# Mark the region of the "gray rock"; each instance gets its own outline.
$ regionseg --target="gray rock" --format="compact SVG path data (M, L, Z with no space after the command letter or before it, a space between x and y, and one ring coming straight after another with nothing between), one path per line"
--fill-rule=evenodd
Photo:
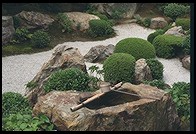
M15 32L14 25L13 24L13 20L12 16L2 16L2 45L3 45L9 42L9 40L10 42Z
M152 76L150 68L147 64L145 59L140 59L136 61L135 68L135 83L140 84L138 83L142 83L142 81L147 80L149 81L153 79Z
M82 56L77 48L69 47L65 46L60 46L55 49L54 52L48 62L44 63L44 64L40 70L32 80L33 83L37 83L37 85L34 89L28 88L27 87L25 95L31 103L33 105L37 102L37 98L40 96L45 94L43 90L43 86L44 82L46 82L50 75L55 71L59 69L64 69L74 67L78 68L87 73L86 66L84 62L83 56Z
M110 92L106 94L102 97L88 104L84 107L76 111L72 112L70 109L70 107L77 105L78 100L79 92L69 91L53 91L49 93L44 96L40 97L33 109L33 115L37 115L42 113L48 116L54 124L58 130L63 131L165 131L178 130L180 122L174 103L169 93L164 92L164 91L152 86L142 84L138 85L133 85L130 83L124 83L122 86L126 92L136 93L140 97L132 96L115 92ZM161 100L147 99L142 97L155 97Z
M91 14L79 12L68 12L64 14L67 14L68 18L72 21L72 28L75 30L85 31L86 30L89 28L89 21L95 19L100 19L99 17ZM76 28L80 27L79 28L79 29Z
M168 22L162 17L154 17L156 18L152 18L151 21L150 28L155 29L163 28L168 25Z
M182 66L187 69L190 70L190 55L185 56L182 60Z
M100 12L106 15L112 16L113 12L116 11L121 10L125 10L125 12L120 16L123 18L129 18L129 19L133 17L133 16L137 10L138 8L138 4L136 3L90 3L90 5L97 9Z
M47 28L53 23L54 19L52 19L49 15L40 13L38 12L30 11L32 12L23 11L21 12L15 16L19 17L20 23L20 27L26 27L27 29L42 28L46 29Z
M85 60L85 61L95 63L95 62L99 62L104 60L112 54L114 50L114 45L111 44L107 46L99 45L91 48L88 53L84 56Z
M164 34L173 35L177 36L181 36L181 37L185 36L185 33L181 26L175 26L167 30Z

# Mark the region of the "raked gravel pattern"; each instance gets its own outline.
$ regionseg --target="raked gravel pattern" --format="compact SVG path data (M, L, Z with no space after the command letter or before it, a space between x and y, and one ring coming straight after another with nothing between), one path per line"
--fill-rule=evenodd
M33 78L41 68L43 64L49 60L52 54L53 50L32 54L26 54L18 55L14 56L2 57L2 93L11 91L13 92L17 92L23 94L25 93L25 84L26 84L33 79ZM147 28L142 27L137 24L133 23L129 24L124 24L118 25L113 27L115 30L117 34L115 37L100 41L89 41L83 42L79 41L71 42L66 42L62 44L58 44L57 46L62 45L66 45L78 48L82 55L84 55L89 51L91 47L99 45L107 45L111 44L116 45L117 42L125 38L132 37L136 37L146 39L150 33L154 32L155 30ZM158 58L159 61L163 63L164 67L164 78L165 82L171 85L175 82L182 81L186 82L190 82L190 71L187 70L183 68L181 63L177 58L166 60L167 59ZM100 69L103 68L101 64L94 63L96 64L86 62L87 68L88 69L91 65L96 65L100 67ZM92 74L95 75L97 74Z

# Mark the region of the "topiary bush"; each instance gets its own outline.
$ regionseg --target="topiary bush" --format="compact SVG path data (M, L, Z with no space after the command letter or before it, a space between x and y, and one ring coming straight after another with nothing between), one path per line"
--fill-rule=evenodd
M147 18L149 17L143 19L143 24L145 27L149 27L151 23L151 18Z
M177 82L172 85L172 88L168 89L168 90L172 97L174 102L175 102L177 109L177 111L180 118L181 116L181 120L182 122L186 122L188 121L189 123L190 117L190 83L182 82Z
M168 4L168 5L164 7L164 14L169 17L173 19L174 22L178 16L179 17L185 15L187 11L187 7L183 5L175 3L172 3Z
M89 81L89 76L79 69L77 68L70 68L63 70L59 70L55 72L52 74L51 75L45 84L44 83L44 88L45 92L49 92L53 90L63 91L68 90L86 91L89 90L89 85L88 87Z
M190 19L186 18L177 18L175 22L177 26L182 26L183 30L187 30L186 31L190 29Z
M180 37L172 35L168 35L164 34L165 35L159 35L154 39L152 44L154 45L156 51L156 55L159 57L168 59L171 58L175 57L177 52L176 50L180 50L176 48L180 48L182 44L183 38L184 37Z
M114 34L114 30L110 24L111 23L106 22L108 21L103 20L99 20L95 19L96 20L91 20L89 21L89 25L88 34L89 32L90 36L95 37L102 37L107 35L111 35Z
M148 40L151 44L153 41L153 40L156 36L164 34L164 30L160 29L156 30L153 34L152 32L147 38L147 42Z
M149 66L151 71L152 77L154 79L160 80L163 79L163 71L164 67L162 63L156 59L146 59L146 62L148 66Z
M47 32L41 31L43 30L39 30L33 33L35 34L32 35L32 39L31 42L32 40L32 45L37 48L41 48L48 47L50 43L50 37Z
M114 53L127 53L132 55L137 60L141 58L147 59L151 58L155 58L155 49L153 45L149 42L143 39L139 38L126 38L122 40L117 43L114 50Z
M105 60L103 64L104 80L111 83L115 84L122 81L125 82L133 82L134 78L135 64L136 60L135 59L132 55L124 53L114 53Z
M31 109L30 111L31 108L29 103L27 99L22 96L21 94L13 92L6 92L2 94L2 113L3 117L8 115L10 114L14 114L19 112L20 113L31 113Z

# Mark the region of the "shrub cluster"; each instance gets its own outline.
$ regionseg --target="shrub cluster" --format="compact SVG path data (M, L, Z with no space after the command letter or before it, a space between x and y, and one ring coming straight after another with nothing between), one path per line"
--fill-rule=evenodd
M135 65L135 59L132 55L123 53L114 53L105 60L103 65L104 79L106 81L115 84L122 81L125 82L133 82L134 77Z
M186 31L190 29L190 19L186 18L177 18L175 22L177 26L182 26L183 30L187 30Z
M21 95L22 94L11 92L6 92L2 94L2 113L3 117L9 115L9 114L22 113L31 113L30 108L31 110L28 100Z
M29 34L30 36L28 29L26 28L17 28L14 35L14 39L19 43L24 41L30 38Z
M164 14L169 17L173 19L174 22L178 16L179 17L185 15L187 12L187 7L183 5L175 3L172 3L168 4L168 5L164 7Z
M114 50L114 53L127 53L132 55L137 60L141 58L147 59L151 58L155 58L155 49L153 45L149 42L143 39L139 38L126 38L122 40L117 43Z
M147 84L151 86L154 86L160 89L164 90L168 88L163 80L155 80L157 79L150 81L143 81L144 84Z
M79 69L77 68L70 68L63 70L59 70L55 72L52 74L51 75L47 81L44 85L44 88L45 92L49 92L53 90L63 91L67 90L71 90L84 91L89 90L89 85L88 87L89 81L89 76Z
M38 115L40 116L33 117L29 114L23 114L17 113L15 114L10 114L9 116L2 119L2 130L5 131L49 131L53 130L54 126L50 121L48 117L42 114Z
M163 34L165 35L160 35L158 36L154 39L152 44L153 44L156 50L156 54L158 57L165 58L174 58L172 57L176 56L177 50L179 50L178 47L179 49L182 45L183 37L180 37L172 35L167 35Z
M152 32L147 38L147 42L148 40L151 44L153 41L153 40L156 36L164 34L164 30L160 29L156 30L153 34Z
M32 45L37 48L43 48L49 46L50 42L50 37L47 32L45 32L41 30L37 30L32 36L31 42L32 40Z
M100 37L108 35L112 35L114 32L114 30L110 24L111 23L106 22L108 21L102 20L94 19L96 20L91 20L89 21L89 25L88 34L89 32L90 36L95 37Z
M184 39L182 44L183 52L185 55L190 55L190 49L191 45L190 40L190 35L189 35L184 38L186 39Z
M162 63L156 59L146 59L146 62L148 66L149 66L151 71L152 77L154 79L160 80L163 79L163 68L164 68Z
M57 18L59 22L63 28L64 31L69 33L72 32L72 23L69 19L67 15L63 13L58 13Z
M190 83L182 82L177 82L172 85L172 88L168 89L168 90L172 97L174 102L175 102L177 109L178 114L181 118L181 119L183 122L189 120L190 118Z

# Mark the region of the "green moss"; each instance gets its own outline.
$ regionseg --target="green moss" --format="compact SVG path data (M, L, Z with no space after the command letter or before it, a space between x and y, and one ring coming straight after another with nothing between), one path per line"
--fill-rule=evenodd
M123 53L114 53L104 61L103 67L104 75L104 80L115 84L116 83L123 81L124 82L133 82L134 77L135 63L135 59L132 55Z
M143 39L139 38L128 38L124 39L118 42L115 47L114 52L115 53L127 53L132 55L137 60L141 58L147 59L151 58L155 58L155 49L153 45L149 42Z
M182 26L183 30L187 30L186 31L190 29L190 19L186 18L177 18L176 21L175 21L177 26Z
M179 50L178 47L179 49L182 45L183 37L180 37L172 35L161 35L157 36L153 41L153 44L156 50L156 54L158 57L165 58L172 58L176 56L177 50Z

